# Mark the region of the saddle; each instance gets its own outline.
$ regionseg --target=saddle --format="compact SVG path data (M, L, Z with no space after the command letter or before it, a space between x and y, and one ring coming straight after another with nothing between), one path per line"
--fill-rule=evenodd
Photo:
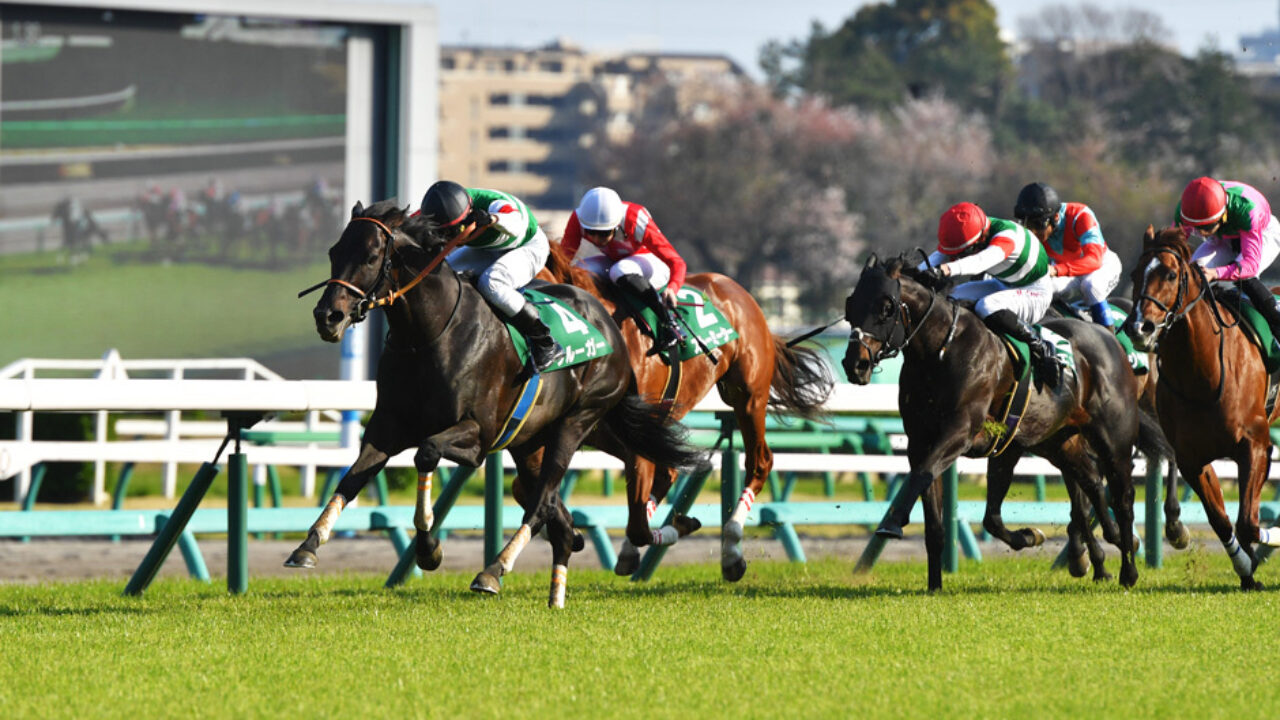
M1275 337L1267 321L1253 306L1249 298L1232 285L1212 284L1211 288L1217 305L1237 320L1240 328L1258 350L1268 376L1265 409L1267 416L1271 416L1280 395L1280 338Z

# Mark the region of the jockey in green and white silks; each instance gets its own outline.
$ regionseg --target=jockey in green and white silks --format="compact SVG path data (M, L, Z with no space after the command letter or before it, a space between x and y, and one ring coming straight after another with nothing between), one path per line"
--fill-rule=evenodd
M1042 377L1051 387L1057 383L1059 368L1052 346L1035 332L1029 325L1039 322L1050 309L1054 288L1048 272L1050 260L1041 243L1024 227L1012 221L988 217L977 205L965 202L952 206L940 218L938 233L938 248L920 268L925 270L931 265L940 276L987 274L989 278L965 283L952 289L949 294L955 299L973 301L975 311L994 332L1012 337L1027 343Z
M448 181L439 181L431 186L424 197L420 213L430 218L450 239L465 234L464 244L451 252L446 260L455 271L476 273L480 293L529 340L531 358L537 370L541 373L557 361L563 350L553 339L533 306L529 305L520 292L544 266L550 251L548 239L531 212L523 202L508 193L486 189L469 189Z

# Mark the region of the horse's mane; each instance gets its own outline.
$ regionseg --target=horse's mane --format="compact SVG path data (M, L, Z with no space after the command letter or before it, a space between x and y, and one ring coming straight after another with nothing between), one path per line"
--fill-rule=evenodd
M1155 248L1166 248L1177 252L1185 261L1191 257L1192 250L1186 230L1180 226L1171 226L1155 232L1150 240L1144 239L1144 255L1147 250Z
M593 291L599 296L605 296L606 292L611 292L612 284L602 277L583 268L574 265L571 259L563 249L560 242L549 242L550 251L545 267L552 277L554 282L573 285L589 291Z
M881 265L888 276L895 279L906 278L915 282L932 291L938 291L944 288L938 287L939 278L917 269L917 262L913 258L915 251L909 251L884 261ZM948 281L943 278L942 283L945 288Z

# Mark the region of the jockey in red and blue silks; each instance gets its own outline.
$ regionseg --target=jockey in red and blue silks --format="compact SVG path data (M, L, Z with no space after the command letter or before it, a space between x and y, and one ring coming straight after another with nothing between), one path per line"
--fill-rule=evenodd
M682 338L673 314L677 301L677 293L685 280L686 264L653 220L648 210L639 204L622 201L616 191L606 187L597 187L588 191L570 217L561 240L561 248L571 260L576 254L583 238L598 248L601 255L587 257L576 263L596 274L607 276L615 285L637 298L657 314L663 328L655 339L656 350L668 350Z
M1237 283L1267 320L1273 331L1280 336L1280 312L1269 289L1259 280L1258 275L1273 263L1280 254L1280 221L1273 215L1267 199L1256 189L1244 183L1201 177L1193 180L1184 189L1175 214L1175 222L1200 234L1205 240L1193 253L1192 260L1202 266L1209 280L1229 281Z
M1081 300L1088 306L1093 321L1110 329L1115 327L1107 298L1119 282L1123 265L1117 254L1108 248L1094 212L1084 203L1063 203L1054 189L1046 184L1037 182L1026 186L1019 192L1014 211L1015 218L1037 237L1049 255L1050 261L1048 272L1056 296L1068 301Z

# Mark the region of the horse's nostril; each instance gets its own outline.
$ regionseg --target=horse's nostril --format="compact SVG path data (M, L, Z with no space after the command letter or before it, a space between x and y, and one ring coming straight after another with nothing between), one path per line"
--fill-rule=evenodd
M1149 320L1145 320L1141 325L1139 329L1141 334L1145 335L1149 335L1154 332L1155 326L1153 322Z
M327 316L327 320L330 324L335 325L341 322L344 316L343 312L336 310L331 310Z

